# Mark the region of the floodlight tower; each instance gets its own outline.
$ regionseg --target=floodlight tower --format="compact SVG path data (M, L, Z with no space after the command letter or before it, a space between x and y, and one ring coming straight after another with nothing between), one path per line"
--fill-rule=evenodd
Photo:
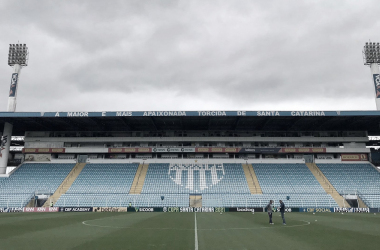
M379 63L380 65L380 44L378 43L366 42L366 43L363 50L363 54L364 64L370 66L373 82L374 80L375 90L375 97L377 110L380 110L380 71L378 65Z
M26 44L10 44L9 50L8 61L9 66L13 67L13 71L12 75L8 101L8 105L7 112L16 112L16 102L18 85L19 81L19 77L21 70L21 68L27 66L29 53ZM13 125L5 121L3 134L0 141L0 174L5 174L6 172L7 165L10 147Z
M12 75L8 103L8 107L7 111L10 112L15 112L16 108L16 104L17 92L19 77L21 70L21 68L27 66L28 62L28 47L24 44L10 44L9 50L8 63L9 66L13 67L14 71Z

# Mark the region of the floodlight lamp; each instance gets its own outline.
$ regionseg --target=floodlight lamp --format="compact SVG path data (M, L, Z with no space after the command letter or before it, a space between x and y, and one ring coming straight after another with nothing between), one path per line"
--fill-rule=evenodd
M9 50L8 61L8 65L13 66L16 64L18 64L21 66L27 66L28 60L28 49L26 45L27 44L10 44Z
M364 64L367 65L374 64L372 63L380 64L380 43L378 42L366 42L363 48L363 54Z

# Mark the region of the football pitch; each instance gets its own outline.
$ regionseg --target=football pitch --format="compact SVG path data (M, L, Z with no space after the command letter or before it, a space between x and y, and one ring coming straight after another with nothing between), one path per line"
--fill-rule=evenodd
M168 213L160 212L154 213L134 212L120 213L4 213L0 214L0 249L125 249L270 249L378 249L380 245L380 215L369 214L339 213L286 213L287 226L283 225L278 213L274 213L273 218L274 225L269 225L267 213L247 213L233 212L220 214L216 213Z

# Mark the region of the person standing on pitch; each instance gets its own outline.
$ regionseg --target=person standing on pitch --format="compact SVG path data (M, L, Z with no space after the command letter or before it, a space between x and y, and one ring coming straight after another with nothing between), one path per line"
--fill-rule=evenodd
M284 217L285 209L285 205L282 200L279 200L280 204L280 211L283 222L283 225L286 225L286 222Z
M273 200L269 200L271 201L269 203L266 207L268 214L269 218L269 222L272 226L274 223L272 221L272 212L273 212L272 208Z

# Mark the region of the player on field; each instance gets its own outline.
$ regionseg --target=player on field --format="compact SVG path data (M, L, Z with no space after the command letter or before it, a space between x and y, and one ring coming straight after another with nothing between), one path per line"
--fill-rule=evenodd
M283 225L286 225L286 222L284 217L285 209L285 205L282 200L279 200L280 204L280 211L283 222Z
M269 222L272 226L274 223L272 221L272 212L273 212L272 208L273 200L269 200L271 201L269 203L266 207L268 214L269 218Z

